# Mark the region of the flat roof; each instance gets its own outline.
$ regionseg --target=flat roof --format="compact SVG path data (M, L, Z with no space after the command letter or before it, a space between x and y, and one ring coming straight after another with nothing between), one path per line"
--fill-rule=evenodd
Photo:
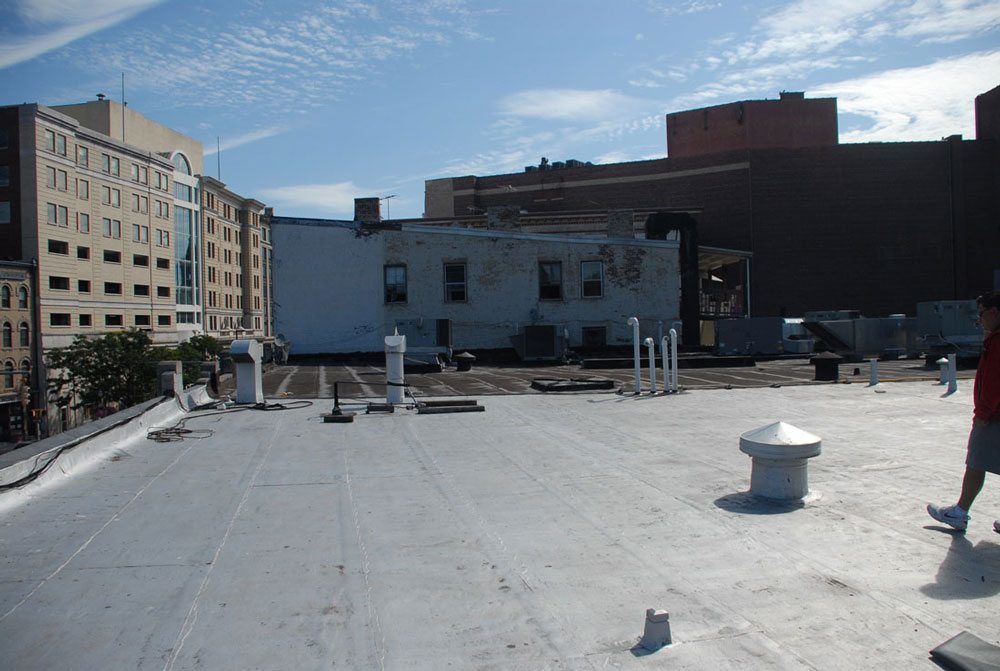
M140 437L109 449L97 466L36 490L0 493L0 649L9 668L268 669L672 668L681 669L932 669L927 651L964 629L996 643L1000 587L1000 539L990 526L1000 512L1000 489L988 481L966 535L943 530L923 511L926 501L955 501L971 417L971 384L948 397L931 381L878 385L836 385L689 392L666 397L598 395L484 397L485 413L360 415L353 424L322 424L328 399L303 409L188 417L187 429L210 429L209 437L160 444ZM781 419L823 438L823 453L809 463L812 495L801 508L763 504L747 495L751 460L737 448L740 433ZM674 645L647 658L634 655L647 607L669 610Z

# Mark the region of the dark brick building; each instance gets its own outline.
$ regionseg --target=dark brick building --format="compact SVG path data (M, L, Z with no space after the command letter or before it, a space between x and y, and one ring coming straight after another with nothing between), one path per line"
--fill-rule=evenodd
M425 217L456 217L497 205L516 205L530 213L593 209L682 210L696 212L701 245L751 252L750 305L752 315L796 315L811 309L857 308L870 317L900 312L914 314L917 301L968 298L1000 282L1000 95L996 89L976 99L978 139L965 141L959 136L928 142L836 144L835 100L787 97L781 101L752 101L708 108L708 128L683 128L704 116L705 109L668 115L668 139L672 123L680 125L682 153L658 160L600 165L582 165L484 177L468 176L427 181ZM746 133L733 132L738 106L743 104ZM793 107L810 118L797 126L786 118Z

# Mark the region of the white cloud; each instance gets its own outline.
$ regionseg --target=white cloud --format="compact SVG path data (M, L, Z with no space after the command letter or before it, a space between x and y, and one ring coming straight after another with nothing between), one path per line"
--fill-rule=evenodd
M716 9L722 6L722 2L713 2L706 0L686 0L683 2L674 2L650 1L649 6L651 10L665 16L688 15Z
M276 211L281 211L283 216L294 216L296 207L303 210L317 211L325 215L349 219L353 218L355 198L377 196L382 190L357 186L351 181L323 184L307 184L268 188L260 191L261 197L267 202L274 205Z
M870 120L870 127L841 131L841 142L936 140L959 132L970 138L974 133L974 97L996 86L996 73L1000 72L1000 49L945 59L923 66L890 70L862 77L823 85L812 91L817 96L837 96L839 113L860 115Z
M117 36L115 40L100 44L88 44L64 50L63 55L76 66L82 64L97 74L124 70L133 89L155 91L158 99L178 105L224 108L252 107L267 118L287 115L290 104L297 110L314 109L344 96L361 82L377 79L380 70L423 49L438 47L454 40L484 39L472 28L477 18L463 0L436 0L430 3L396 0L375 3L345 2L334 7L317 5L315 0L291 0L276 14L269 3L252 3L244 10L223 15L208 7L200 17L183 17L166 24ZM162 65L164 53L172 54L169 68Z
M219 146L224 151L238 147L278 135L287 131L289 128L282 126L274 126L248 132L243 134L227 138L223 137ZM214 155L217 151L217 147L215 143L209 142L205 142L205 156Z
M509 116L563 121L578 120L598 120L628 116L640 106L641 101L613 90L543 89L533 89L512 94L500 102L500 113Z
M31 29L25 34L10 34L9 29L0 33L0 69L26 61L122 22L159 3L162 0L95 0L88 2L77 0L38 0L27 2L22 0L14 5L14 9L19 18Z

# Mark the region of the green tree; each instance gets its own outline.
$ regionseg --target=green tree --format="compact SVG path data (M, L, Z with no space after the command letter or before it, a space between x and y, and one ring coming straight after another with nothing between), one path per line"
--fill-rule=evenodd
M69 347L51 350L47 356L50 373L49 389L58 401L75 407L86 406L106 406L113 403L121 407L128 407L151 398L155 392L156 362L159 358L152 347L150 338L142 330L132 329L112 333L96 338L77 336Z

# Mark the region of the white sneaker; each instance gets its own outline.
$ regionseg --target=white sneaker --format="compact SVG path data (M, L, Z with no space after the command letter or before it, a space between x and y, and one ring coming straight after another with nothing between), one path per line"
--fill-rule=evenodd
M959 509L957 505L947 506L938 506L931 504L927 504L927 510L928 514L937 521L946 524L959 531L965 531L970 517L967 513ZM997 526L995 523L995 530Z

